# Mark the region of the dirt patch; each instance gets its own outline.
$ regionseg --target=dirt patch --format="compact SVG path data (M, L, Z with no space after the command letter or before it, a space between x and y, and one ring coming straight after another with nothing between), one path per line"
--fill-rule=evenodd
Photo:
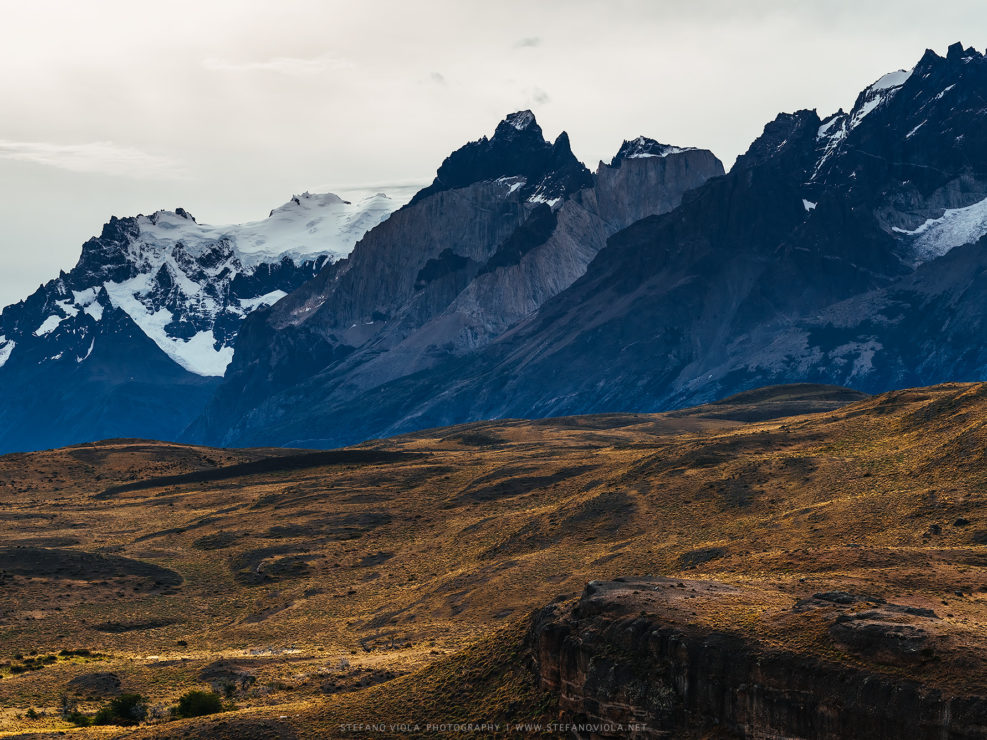
M29 547L58 548L75 546L81 544L81 540L77 538L69 536L40 536L17 539L10 542L10 546L15 547Z
M371 530L390 523L392 518L389 514L372 512L361 512L350 514L339 514L308 521L278 525L269 528L262 536L266 538L279 539L285 538L318 536L338 540L356 539Z
M227 660L220 660L203 667L198 674L198 678L219 693L223 693L231 687L242 690L256 682L256 674L244 666Z
M608 532L612 532L629 523L636 509L636 505L632 497L624 491L606 491L578 505L573 512L564 518L559 524L559 528L564 531L583 524L599 525Z

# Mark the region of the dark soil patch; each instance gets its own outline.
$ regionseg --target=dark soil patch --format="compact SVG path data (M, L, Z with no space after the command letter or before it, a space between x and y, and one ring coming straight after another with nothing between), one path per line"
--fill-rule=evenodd
M116 634L139 631L149 630L169 626L177 622L173 619L151 619L142 621L129 621L123 622L109 621L93 625L94 629L101 632Z
M636 509L636 505L632 497L624 491L606 491L578 505L573 512L564 518L558 525L563 532L568 531L577 526L587 524L602 525L607 532L612 532L631 521Z
M31 537L14 540L10 542L10 546L54 548L69 547L81 544L81 540L77 538L69 536L41 536L39 537Z
M223 549L236 543L239 539L238 535L232 532L224 531L218 532L200 537L193 542L193 546L197 549L207 551L212 550Z
M87 698L95 699L119 695L122 691L120 679L116 674L105 672L83 674L72 679L68 683L68 689L70 693Z
M172 587L180 585L183 580L179 573L150 563L120 556L54 548L0 546L0 570L13 574L32 577L93 580L132 576L141 577L159 587Z
M372 512L358 512L360 513L339 514L305 522L299 522L273 526L260 536L275 539L297 537L325 537L335 540L355 539L375 528L389 524L393 518L389 514Z
M694 550L684 553L678 557L678 562L683 567L694 567L724 557L728 554L727 550L721 547L708 547Z
M380 564L390 559L394 556L394 552L380 552L368 555L362 558L356 565L356 567L368 567Z
M560 470L552 474L535 476L520 476L508 478L492 484L477 487L475 481L460 493L454 503L484 503L523 495L535 490L541 489L577 476L595 468L594 466L575 466Z
M386 464L420 459L424 454L392 451L358 449L354 450L340 450L273 457L255 461L179 475L154 477L142 481L110 487L93 497L99 499L105 499L122 493L166 486L219 481L254 475L294 471L325 466Z

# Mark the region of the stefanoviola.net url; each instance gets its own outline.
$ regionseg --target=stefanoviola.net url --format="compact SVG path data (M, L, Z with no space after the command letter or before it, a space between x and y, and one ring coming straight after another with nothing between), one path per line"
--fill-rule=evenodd
M647 732L648 727L643 723L500 723L480 722L478 723L436 723L416 724L394 723L346 723L338 725L340 733L435 734L467 734L474 733L515 734L553 734L584 733L604 735Z

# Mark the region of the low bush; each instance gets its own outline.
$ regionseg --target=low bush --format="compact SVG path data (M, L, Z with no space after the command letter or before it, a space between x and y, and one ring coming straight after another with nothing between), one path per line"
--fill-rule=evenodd
M224 708L221 697L213 691L191 690L180 697L175 713L179 717L187 718L200 716L222 712Z
M92 720L86 715L76 710L73 710L63 715L65 720L79 727L86 727L92 725Z
M95 725L118 725L125 726L138 724L146 718L148 709L145 698L139 694L133 693L125 693L116 697L98 711L91 722Z

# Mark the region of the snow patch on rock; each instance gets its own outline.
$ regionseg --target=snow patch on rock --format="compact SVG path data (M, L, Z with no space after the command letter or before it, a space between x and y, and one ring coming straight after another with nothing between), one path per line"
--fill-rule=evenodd
M35 336L39 337L49 334L54 331L57 327L64 319L63 317L56 315L49 315L34 332Z
M0 367L2 367L7 361L16 345L14 341L6 339L5 335L0 335Z
M925 262L941 256L958 246L976 242L987 233L987 198L969 206L945 210L939 218L928 219L916 229L910 230L893 227L892 231L911 241L916 262Z

